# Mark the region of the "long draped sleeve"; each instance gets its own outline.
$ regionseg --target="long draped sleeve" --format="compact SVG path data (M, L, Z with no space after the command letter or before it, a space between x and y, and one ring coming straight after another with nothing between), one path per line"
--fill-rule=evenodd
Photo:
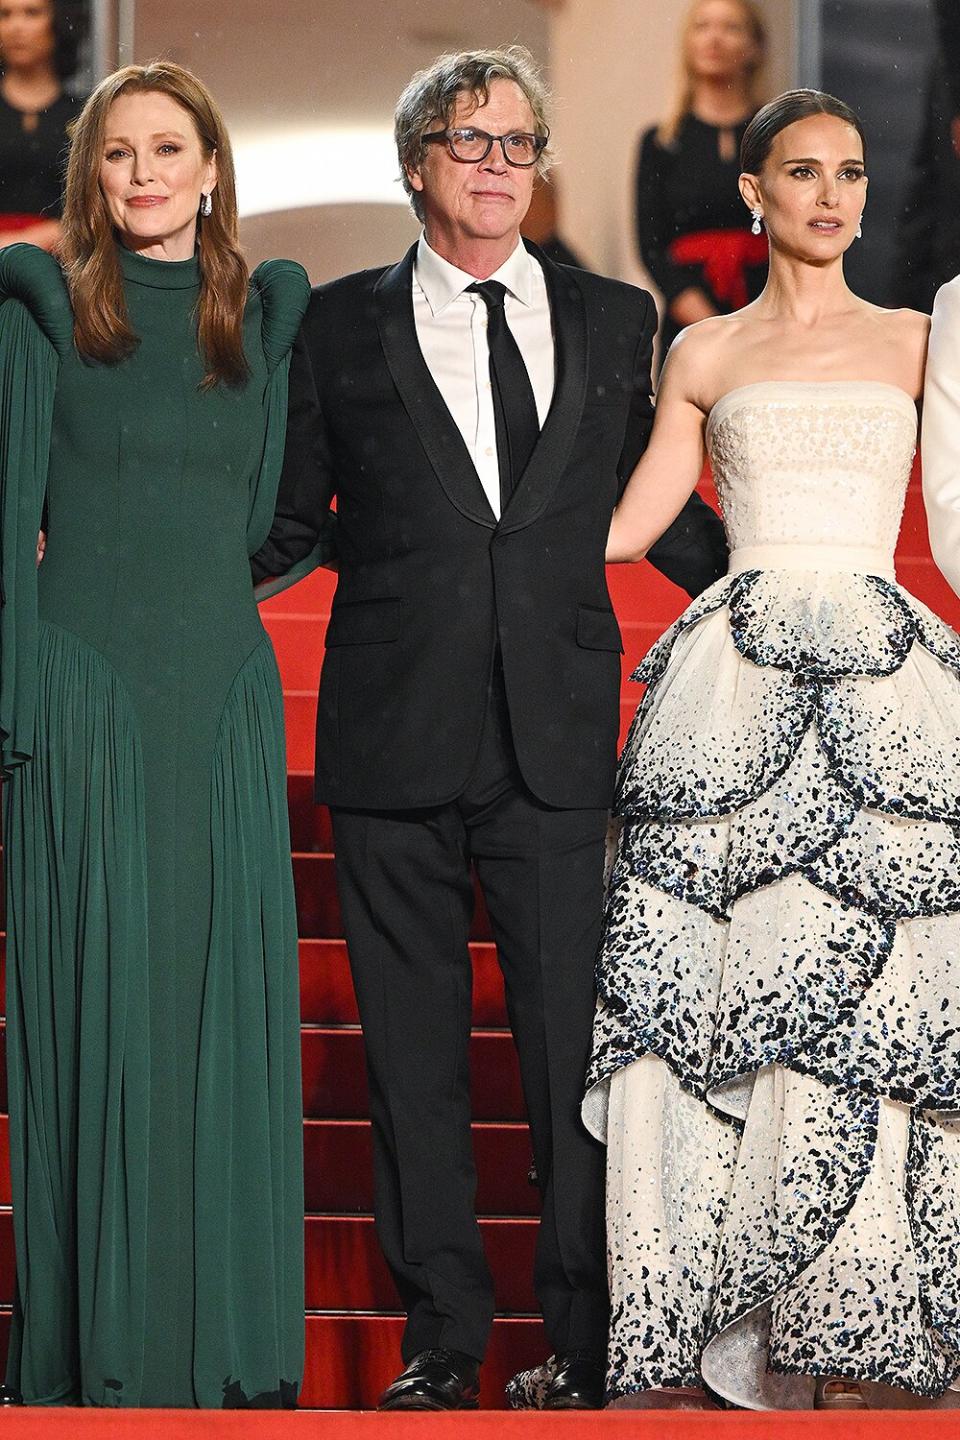
M252 557L266 542L273 524L286 443L291 353L310 295L309 281L303 268L294 262L272 259L262 264L253 272L252 283L260 293L263 310L263 347L271 374L265 397L266 415L265 441L259 471L253 479L248 537L248 552ZM282 574L262 581L254 589L259 602L287 588L333 558L335 554L335 518L330 516L309 554L284 570Z
M934 304L924 391L922 425L922 483L931 549L937 565L955 592L960 596L960 281L960 276L939 289Z
M33 750L38 662L38 617L36 549L45 492L55 392L61 354L72 342L72 317L62 274L51 256L29 245L13 245L0 252L0 603L0 754L4 774L29 759Z
M290 352L309 299L309 281L302 265L286 260L270 260L260 264L251 276L251 286L259 298L262 309L262 341L269 377L264 397L265 417L264 443L259 465L251 477L250 502L247 536L249 554L255 553L265 541L272 523L284 452L290 359Z

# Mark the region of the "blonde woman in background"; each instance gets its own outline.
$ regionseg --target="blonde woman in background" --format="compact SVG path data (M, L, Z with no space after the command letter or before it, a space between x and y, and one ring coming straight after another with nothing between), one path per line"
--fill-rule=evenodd
M751 0L696 0L688 10L682 30L680 68L676 102L668 118L642 136L636 182L636 233L641 259L663 295L665 308L662 335L664 353L681 328L713 315L733 312L760 294L767 272L766 236L752 233L737 192L740 145L747 125L761 101L762 73L766 50L766 30L759 6Z

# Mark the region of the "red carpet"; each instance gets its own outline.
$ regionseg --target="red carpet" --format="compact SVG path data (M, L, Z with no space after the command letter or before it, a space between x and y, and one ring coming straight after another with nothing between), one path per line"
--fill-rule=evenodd
M50 1410L12 1412L0 1421L4 1436L14 1440L187 1440L308 1440L490 1440L648 1440L945 1440L960 1433L957 1422L948 1415L871 1412L854 1416L824 1416L807 1412L779 1414L622 1414L558 1415L499 1413L388 1416L371 1413L311 1413L156 1411Z
M317 680L334 577L321 573L263 607L284 678L288 725L289 801L299 918L306 1176L307 1354L303 1404L336 1411L370 1407L398 1368L401 1323L392 1282L379 1253L370 1216L372 1182L363 1054L335 890L329 816L312 802L313 731ZM70 1411L8 1412L0 1418L0 1440L32 1440L64 1434L82 1440L141 1435L170 1440L203 1435L271 1440L273 1436L311 1434L322 1440L358 1440L426 1433L447 1437L580 1437L617 1434L672 1440L722 1435L734 1440L808 1440L826 1434L844 1440L904 1436L917 1440L960 1432L950 1415L677 1415L511 1416L506 1414L409 1417L169 1412ZM503 1384L515 1370L544 1358L549 1348L535 1311L531 1277L537 1195L527 1178L530 1154L513 1045L506 1031L502 987L482 903L474 922L474 1030L472 1047L475 1148L479 1177L477 1202L496 1285L498 1312L489 1359L483 1370L483 1406L503 1406ZM610 569L610 590L623 625L625 677L684 604L683 594L645 565ZM910 491L898 566L901 583L959 628L960 605L930 561L918 483ZM6 1117L0 1115L0 1354L14 1286ZM639 698L638 688L625 683L621 708L624 732Z

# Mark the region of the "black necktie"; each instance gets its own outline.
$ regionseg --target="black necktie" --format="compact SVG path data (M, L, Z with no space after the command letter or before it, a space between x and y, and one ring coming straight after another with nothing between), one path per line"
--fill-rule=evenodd
M494 409L500 480L501 514L523 473L540 433L540 428L532 385L520 350L506 322L504 303L506 287L496 280L470 284L468 291L479 294L487 305L489 364Z

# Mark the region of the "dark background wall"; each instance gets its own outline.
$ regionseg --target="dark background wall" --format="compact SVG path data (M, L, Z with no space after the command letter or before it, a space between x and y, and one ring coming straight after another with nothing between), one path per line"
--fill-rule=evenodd
M850 103L864 120L868 141L869 201L864 220L864 239L856 244L848 259L847 272L851 284L858 292L880 304L904 303L902 261L897 255L901 213L909 194L914 158L923 128L931 67L935 51L932 0L820 0L820 86Z

